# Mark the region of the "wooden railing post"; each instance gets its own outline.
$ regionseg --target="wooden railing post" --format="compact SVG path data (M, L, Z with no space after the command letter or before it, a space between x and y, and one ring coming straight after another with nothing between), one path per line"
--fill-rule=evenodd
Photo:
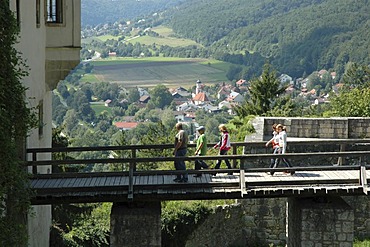
M37 161L37 154L38 153L34 152L32 154L32 161ZM37 166L32 166L32 172L33 174L37 174Z
M232 149L233 147L232 151L233 155L236 155L237 153L237 145L232 145ZM236 164L236 159L233 159L232 168L235 169L236 169L237 165Z
M245 178L245 171L244 164L242 164L242 159L240 159L240 169L239 180L240 186L241 196L242 198L246 189Z
M366 171L366 167L361 165L360 168L360 185L362 186L364 194L366 194L367 196L368 192L367 187L368 187Z
M133 186L134 170L134 162L130 162L129 165L129 183L128 194L128 198L129 200L133 200Z
M337 165L341 166L342 164L343 166L343 158L341 157L339 157L337 163ZM345 144L341 144L340 147L340 152L344 152L346 148L346 145Z
M136 171L136 162L134 161L129 163L129 181L128 198L129 200L133 200L133 195L134 191L133 187L134 185L133 181L134 177L134 171ZM135 159L136 157L136 148L133 148L132 151L132 158Z

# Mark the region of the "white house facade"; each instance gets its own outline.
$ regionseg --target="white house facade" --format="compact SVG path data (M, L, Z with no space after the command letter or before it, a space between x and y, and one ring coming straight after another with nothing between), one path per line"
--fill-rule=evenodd
M51 147L52 131L52 91L60 80L64 79L68 74L80 61L81 6L81 0L9 0L10 7L19 21L20 31L19 43L14 47L21 53L21 56L29 67L29 75L22 80L23 84L27 88L26 97L30 107L38 107L40 127L33 130L27 140L27 148L39 148ZM49 246L49 235L51 223L51 205L33 206L32 213L28 218L29 246ZM51 173L51 167L38 167L37 173ZM45 154L43 157L39 157L39 159L48 158L49 154Z

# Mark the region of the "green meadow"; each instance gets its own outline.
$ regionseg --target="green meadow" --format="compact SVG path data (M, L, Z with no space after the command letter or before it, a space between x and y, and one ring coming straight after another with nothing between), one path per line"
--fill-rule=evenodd
M153 57L151 58L126 58L101 60L92 62L94 69L91 75L85 75L83 80L93 82L100 81L113 82L118 83L126 87L140 86L143 87L153 87L158 84L162 84L170 87L183 86L193 86L195 81L200 80L206 84L212 84L227 81L225 74L231 64L215 60L207 59L196 59Z
M102 101L101 105L100 103L94 103L90 104L91 108L95 111L95 114L98 115L102 113L103 111L107 111L111 116L112 112L112 109L110 107L106 107Z
M129 42L134 43L138 42L142 44L149 45L155 44L158 45L166 45L172 47L181 47L193 45L198 46L200 47L201 45L192 40L188 39L180 38L175 37L172 29L163 26L160 26L156 27L151 29L151 30L159 34L159 37L154 37L146 35L126 41Z

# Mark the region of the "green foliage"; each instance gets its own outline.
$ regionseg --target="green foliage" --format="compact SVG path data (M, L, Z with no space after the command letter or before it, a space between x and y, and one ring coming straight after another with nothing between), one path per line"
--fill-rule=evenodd
M140 16L148 15L154 12L162 10L173 5L177 4L180 0L174 0L170 1L166 0L159 0L155 1L149 0L142 0L140 1L134 0L116 1L106 0L82 0L82 25L95 25L108 22L112 23L118 20L123 17L126 19L134 19Z
M37 122L32 109L28 108L25 99L25 93L26 89L22 84L21 80L27 73L27 67L14 47L17 42L18 32L19 32L17 22L13 14L9 8L9 1L5 0L0 0L0 21L1 25L0 32L0 121L0 193L0 246L27 246L26 214L30 207L30 198L31 192L27 184L28 180L27 172L23 165L24 151L23 149L28 131L33 127L37 126Z
M206 204L199 201L189 201L185 202L172 201L168 202L163 202L161 221L162 221L162 246L181 247L185 246L186 241L191 233L196 229L197 225L203 222L208 216L212 212L212 208Z
M159 108L162 109L165 107L170 105L173 99L172 95L171 94L166 86L162 84L160 84L156 86L151 90L150 91L150 98L151 96L150 102L153 103L154 106Z
M245 140L245 136L250 134L255 133L255 129L251 123L251 121L256 117L251 115L243 118L238 117L240 116L235 116L229 123L229 128L233 134L233 141L237 142L239 141L243 141Z
M206 0L202 1L190 0L184 3L179 10L168 11L167 15L169 24L177 34L196 41L209 48L214 53L240 54L246 51L269 59L279 71L283 71L295 77L300 77L305 72L309 74L314 71L323 68L334 68L337 73L343 74L345 64L349 61L354 61L365 64L370 64L370 46L365 37L370 37L370 30L368 26L368 15L370 8L367 0L351 2L344 0L320 0L316 1L306 0L284 0L277 2L273 0L262 1L256 0L247 1L243 0L229 0L227 9L223 0ZM242 64L241 60L235 64Z
M370 245L370 240L355 240L353 244L353 247L369 247Z
M348 91L341 92L339 95L332 98L330 104L332 111L325 113L330 116L351 117L370 117L370 88L364 88L362 89L356 88Z
M266 63L263 68L263 71L261 76L252 80L249 90L250 94L250 99L245 102L243 106L236 106L234 109L237 115L242 118L249 115L256 115L261 116L268 115L269 112L275 108L273 107L279 107L277 99L279 98L279 96L285 92L286 87L281 86L281 84L276 75L276 72L272 69L270 64Z
M370 69L369 65L359 65L356 63L349 63L347 68L343 77L343 82L346 86L346 89L353 88L353 87L360 88L365 88L370 86Z
M112 203L97 203L95 204L81 204L57 205L53 207L53 223L51 231L51 246L58 247L63 247L67 246L72 247L98 247L109 246L110 214Z
M357 117L370 117L370 87L370 69L368 65L359 65L355 63L350 63L343 78L345 85L338 95L332 96L330 103L330 109L325 112L325 116Z
M141 144L145 145L160 144L168 144L174 142L175 131L174 126L164 126L160 120L158 123L152 123L142 124L137 127L141 128L145 128L145 134L141 136ZM173 162L148 162L146 163L141 163L137 165L139 170L151 170L156 169L169 170L173 168ZM147 150L143 150L137 155L140 157L168 157L172 156L173 149L149 149Z

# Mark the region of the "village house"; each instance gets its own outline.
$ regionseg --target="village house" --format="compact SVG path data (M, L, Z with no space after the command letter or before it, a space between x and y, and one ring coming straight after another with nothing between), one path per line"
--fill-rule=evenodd
M195 112L198 108L198 106L193 103L188 101L189 102L186 102L176 107L176 110L179 111L185 111L189 112L190 111Z
M193 101L195 105L202 105L211 101L208 98L208 97L205 92L201 92L197 94L193 97Z
M278 79L281 81L279 82L286 84L284 83L288 83L293 84L294 82L293 83L293 78L290 76L286 74L281 74Z
M136 128L139 123L137 122L115 122L114 124L118 129L122 131L129 130Z
M226 101L237 104L243 103L244 102L244 98L240 93L236 92L231 92L227 98Z
M107 107L109 107L112 102L112 100L108 99L104 101L104 105Z
M150 101L150 96L148 95L144 95L139 98L139 102L144 104L148 103L149 99Z
M247 80L241 79L236 82L236 86L239 87L246 86L246 81Z

